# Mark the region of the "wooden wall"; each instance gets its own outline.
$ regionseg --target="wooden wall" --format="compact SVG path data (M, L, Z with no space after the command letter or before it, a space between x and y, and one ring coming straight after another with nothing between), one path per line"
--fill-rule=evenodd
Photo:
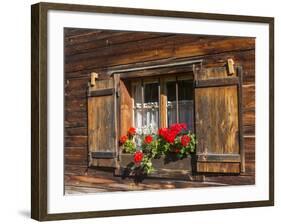
M120 65L126 65L155 60L174 58L189 58L204 59L204 67L219 66L223 66L228 58L233 58L236 64L243 66L244 75L243 80L243 126L246 168L246 176L253 176L255 171L255 63L255 39L251 38L191 35L135 32L123 32L65 28L65 34L64 38L65 44L65 174L82 174L87 165L87 100L86 96L87 84L90 78L89 73L93 71L97 72L102 76L106 75L106 71Z

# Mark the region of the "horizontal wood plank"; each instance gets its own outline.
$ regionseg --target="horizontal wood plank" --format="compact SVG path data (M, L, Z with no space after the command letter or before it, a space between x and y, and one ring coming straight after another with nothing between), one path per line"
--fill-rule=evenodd
M86 136L68 136L64 138L65 140L65 147L80 147L87 146L88 142L88 137Z
M94 69L100 67L106 67L116 65L132 63L140 61L145 61L168 58L171 57L177 58L186 57L191 57L203 55L228 51L229 51L230 46L232 50L245 49L253 49L256 41L242 38L217 39L211 38L205 41L198 39L191 43L183 38L165 37L160 42L157 38L154 42L149 41L146 43L145 41L131 44L126 44L123 48L119 46L113 47L109 49L105 49L101 52L93 52L85 54L81 54L66 58L65 71L68 72L72 72L87 69ZM199 46L198 41L202 41Z

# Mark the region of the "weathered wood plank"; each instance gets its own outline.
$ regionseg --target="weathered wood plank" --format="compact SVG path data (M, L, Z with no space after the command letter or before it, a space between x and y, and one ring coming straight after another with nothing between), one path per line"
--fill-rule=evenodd
M242 100L243 108L246 109L250 109L255 108L255 85L253 84L249 85L243 85L243 95Z
M197 88L195 90L195 95L196 127L196 132L198 141L197 150L198 154L210 154L239 153L238 134L238 117L237 86L229 86L227 87Z
M255 67L254 58L255 50L253 49L251 50L247 50L235 51L223 53L219 53L208 55L203 55L199 57L193 57L189 58L189 60L196 59L204 59L202 64L206 67L224 67L228 58L232 58L235 62L235 64L239 66L239 65L243 67L243 83L245 84L249 84L254 83L255 79ZM83 70L74 72L68 72L65 74L66 78L72 79L73 78L89 77L90 71L91 73L93 69L87 69ZM102 67L94 68L95 72L99 73L100 76L106 76L108 70L115 70L120 68L114 68L117 66L112 66L104 67L100 66ZM141 61L135 63L135 66L138 66L139 63L142 67L143 66ZM167 62L173 59L165 59Z
M255 49L250 49L252 50L243 50L224 53L213 54L204 56L203 66L206 67L222 67L226 65L226 61L229 57L233 59L236 66L242 66L243 68L243 83L246 84L254 84L255 80Z
M254 48L255 41L251 39L239 38L221 39L223 38L209 38L206 42L202 41L202 38L196 40L191 44L189 39L185 44L185 38L179 37L165 37L160 42L157 38L155 41L141 41L137 43L125 44L123 48L119 46L114 46L109 49L107 48L102 51L94 52L83 54L75 55L66 58L65 71L68 72L72 72L87 69L92 69L100 67L104 67L123 64L132 63L140 61L144 61L160 59L172 57L176 58L187 57L191 57L222 52L227 51L231 48L233 50L250 49ZM201 45L197 43L201 41Z
M98 32L100 32L100 30L89 29L83 28L84 29L80 28L76 28L66 27L64 29L64 37L66 38L65 41L69 40L65 37L75 37L73 36L79 37L89 33Z
M65 106L64 108L66 112L86 112L87 110L87 99L85 98L81 99L67 100L65 102Z
M199 172L210 173L240 173L240 163L230 163L212 162L207 162L209 163L203 162L197 162L197 171Z
M65 164L72 165L80 164L81 165L87 164L87 148L85 147L65 147L64 152L64 160Z
M85 175L85 173L87 169L88 164L84 163L86 164L78 164L72 165L74 164L69 164L65 163L64 166L64 172L65 176L68 175ZM94 173L91 173L91 175L94 175Z
M70 128L65 127L64 131L65 136L86 136L88 135L88 131L87 126L83 127L79 127L75 126L76 127L68 127Z
M169 180L165 180L148 178L144 180L140 183L134 183L134 179L122 179L117 177L113 178L105 178L102 174L102 176L93 177L87 176L68 176L68 174L65 178L66 187L65 189L66 193L74 193L78 194L85 193L90 193L116 191L121 191L144 190L151 190L164 189L187 188L201 187L220 186L224 186L227 184L223 184L214 182L195 182L175 180L171 181Z
M65 93L69 93L77 91L87 91L88 83L90 79L90 74L87 74L86 76L73 79L71 79L65 78L65 82L64 80L65 86Z
M254 174L255 172L255 137L244 137L244 142L245 160L246 161L245 166L246 174Z
M209 155L204 154L198 155L197 153L197 161L202 162L206 162L204 161L211 162L239 162L241 161L240 154L207 154Z
M65 139L65 147L80 147L87 146L88 142L86 141L88 141L88 137L86 136L65 136L64 141Z
M108 38L113 36L117 36L122 34L122 32L120 32L112 30L90 30L83 33L78 33L74 35L67 37L65 37L65 46L69 46L74 45L86 43L92 41L97 41L99 40Z
M255 136L255 125L243 125L243 136Z
M120 136L127 135L129 128L133 126L133 112L132 114L133 108L132 99L130 91L131 89L130 82L126 82L122 80L120 80Z
M98 39L98 41L95 35L94 38L90 39L88 34L86 39L88 40L87 42L71 44L65 49L65 54L66 56L85 53L97 50L97 49L102 48L111 47L115 45L120 44L139 41L166 36L171 36L171 34L163 34L148 32L122 32L114 35L106 36L106 38ZM72 37L71 36L72 40L77 39L81 39L81 37ZM68 41L66 37L66 42Z
M230 185L251 185L255 184L255 176L251 175L252 176L240 176L232 175L234 176L218 175L209 175L211 176L205 175L205 179L204 177L205 182L216 182L225 184Z
M255 108L243 108L243 124L246 125L255 125Z
M239 79L236 77L230 77L228 78L214 78L206 80L200 80L196 81L196 85L195 83L196 88L213 87L226 86L230 86L237 85L239 83Z
M75 111L73 112L65 111L65 118L64 122L65 128L74 127L86 127L87 125L87 112L85 111Z

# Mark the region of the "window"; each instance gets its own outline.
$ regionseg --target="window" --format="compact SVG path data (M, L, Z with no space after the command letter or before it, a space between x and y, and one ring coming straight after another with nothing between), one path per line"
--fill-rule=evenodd
M133 106L133 123L136 128L140 129L143 127L150 127L155 132L160 127L167 127L174 123L187 123L189 130L193 130L194 127L193 120L194 107L193 102L194 95L193 84L193 80L191 76L185 76L173 76L161 78L153 78L145 79L147 78L136 79L131 81L131 87Z
M196 70L189 71L185 68L184 73L180 73L179 68L154 70L135 71L135 73L125 72L121 78L119 73L107 79L97 80L95 86L88 88L88 126L89 140L90 164L97 166L118 167L118 155L122 156L118 146L119 137L127 134L130 127L134 126L138 128L149 125L155 130L160 127L167 127L174 122L187 123L189 129L196 132L197 143L196 150L196 172L203 173L238 173L245 170L244 160L243 135L242 102L242 68L238 67L235 74L229 74L225 67L213 67ZM167 71L172 74L167 77Z

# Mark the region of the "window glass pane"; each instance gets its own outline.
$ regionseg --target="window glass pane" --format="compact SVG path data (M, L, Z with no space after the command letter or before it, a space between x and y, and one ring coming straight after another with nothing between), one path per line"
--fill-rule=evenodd
M175 123L176 123L176 88L176 82L174 81L170 81L166 83L167 93L167 115L168 127Z
M133 90L132 88L134 99L134 124L138 131L141 131L143 127L150 127L151 131L156 132L158 128L159 120L159 102L158 83L145 83L144 86L144 91L143 95L144 99L143 98L144 103L142 105L142 91L141 82L140 82L133 85Z
M158 128L159 118L159 112L158 108L153 108L151 109L144 109L144 118L143 116L144 122L143 120L144 126L145 126L151 130L152 132L156 132Z
M136 83L132 85L132 89L134 98L134 107L137 108L141 108L142 99L140 98L142 98L141 93L141 83L139 82L140 83Z
M167 82L166 86L167 88L167 100L170 101L176 101L176 82L174 81L169 81L171 82Z
M134 118L135 128L140 129L141 129L142 125L142 110L140 109L135 109L134 112Z
M179 122L182 123L186 123L187 125L189 130L193 130L193 85L192 81L188 80L180 80L182 81L178 81L178 95L179 103L178 101L179 111Z
M176 123L176 103L174 100L173 102L169 101L167 103L167 114L168 122L168 126L169 128L172 124Z
M193 100L193 82L189 80L182 80L178 81L178 97L179 101L184 100Z
M159 98L158 83L145 83L144 86L144 103L143 126L145 126L151 128L153 132L156 132L157 128L158 130L159 118Z
M190 130L193 131L193 101L189 100L184 100L186 101L179 101L179 122L182 123L186 123L189 131Z
M144 103L153 103L158 102L158 83L149 83L144 85Z

